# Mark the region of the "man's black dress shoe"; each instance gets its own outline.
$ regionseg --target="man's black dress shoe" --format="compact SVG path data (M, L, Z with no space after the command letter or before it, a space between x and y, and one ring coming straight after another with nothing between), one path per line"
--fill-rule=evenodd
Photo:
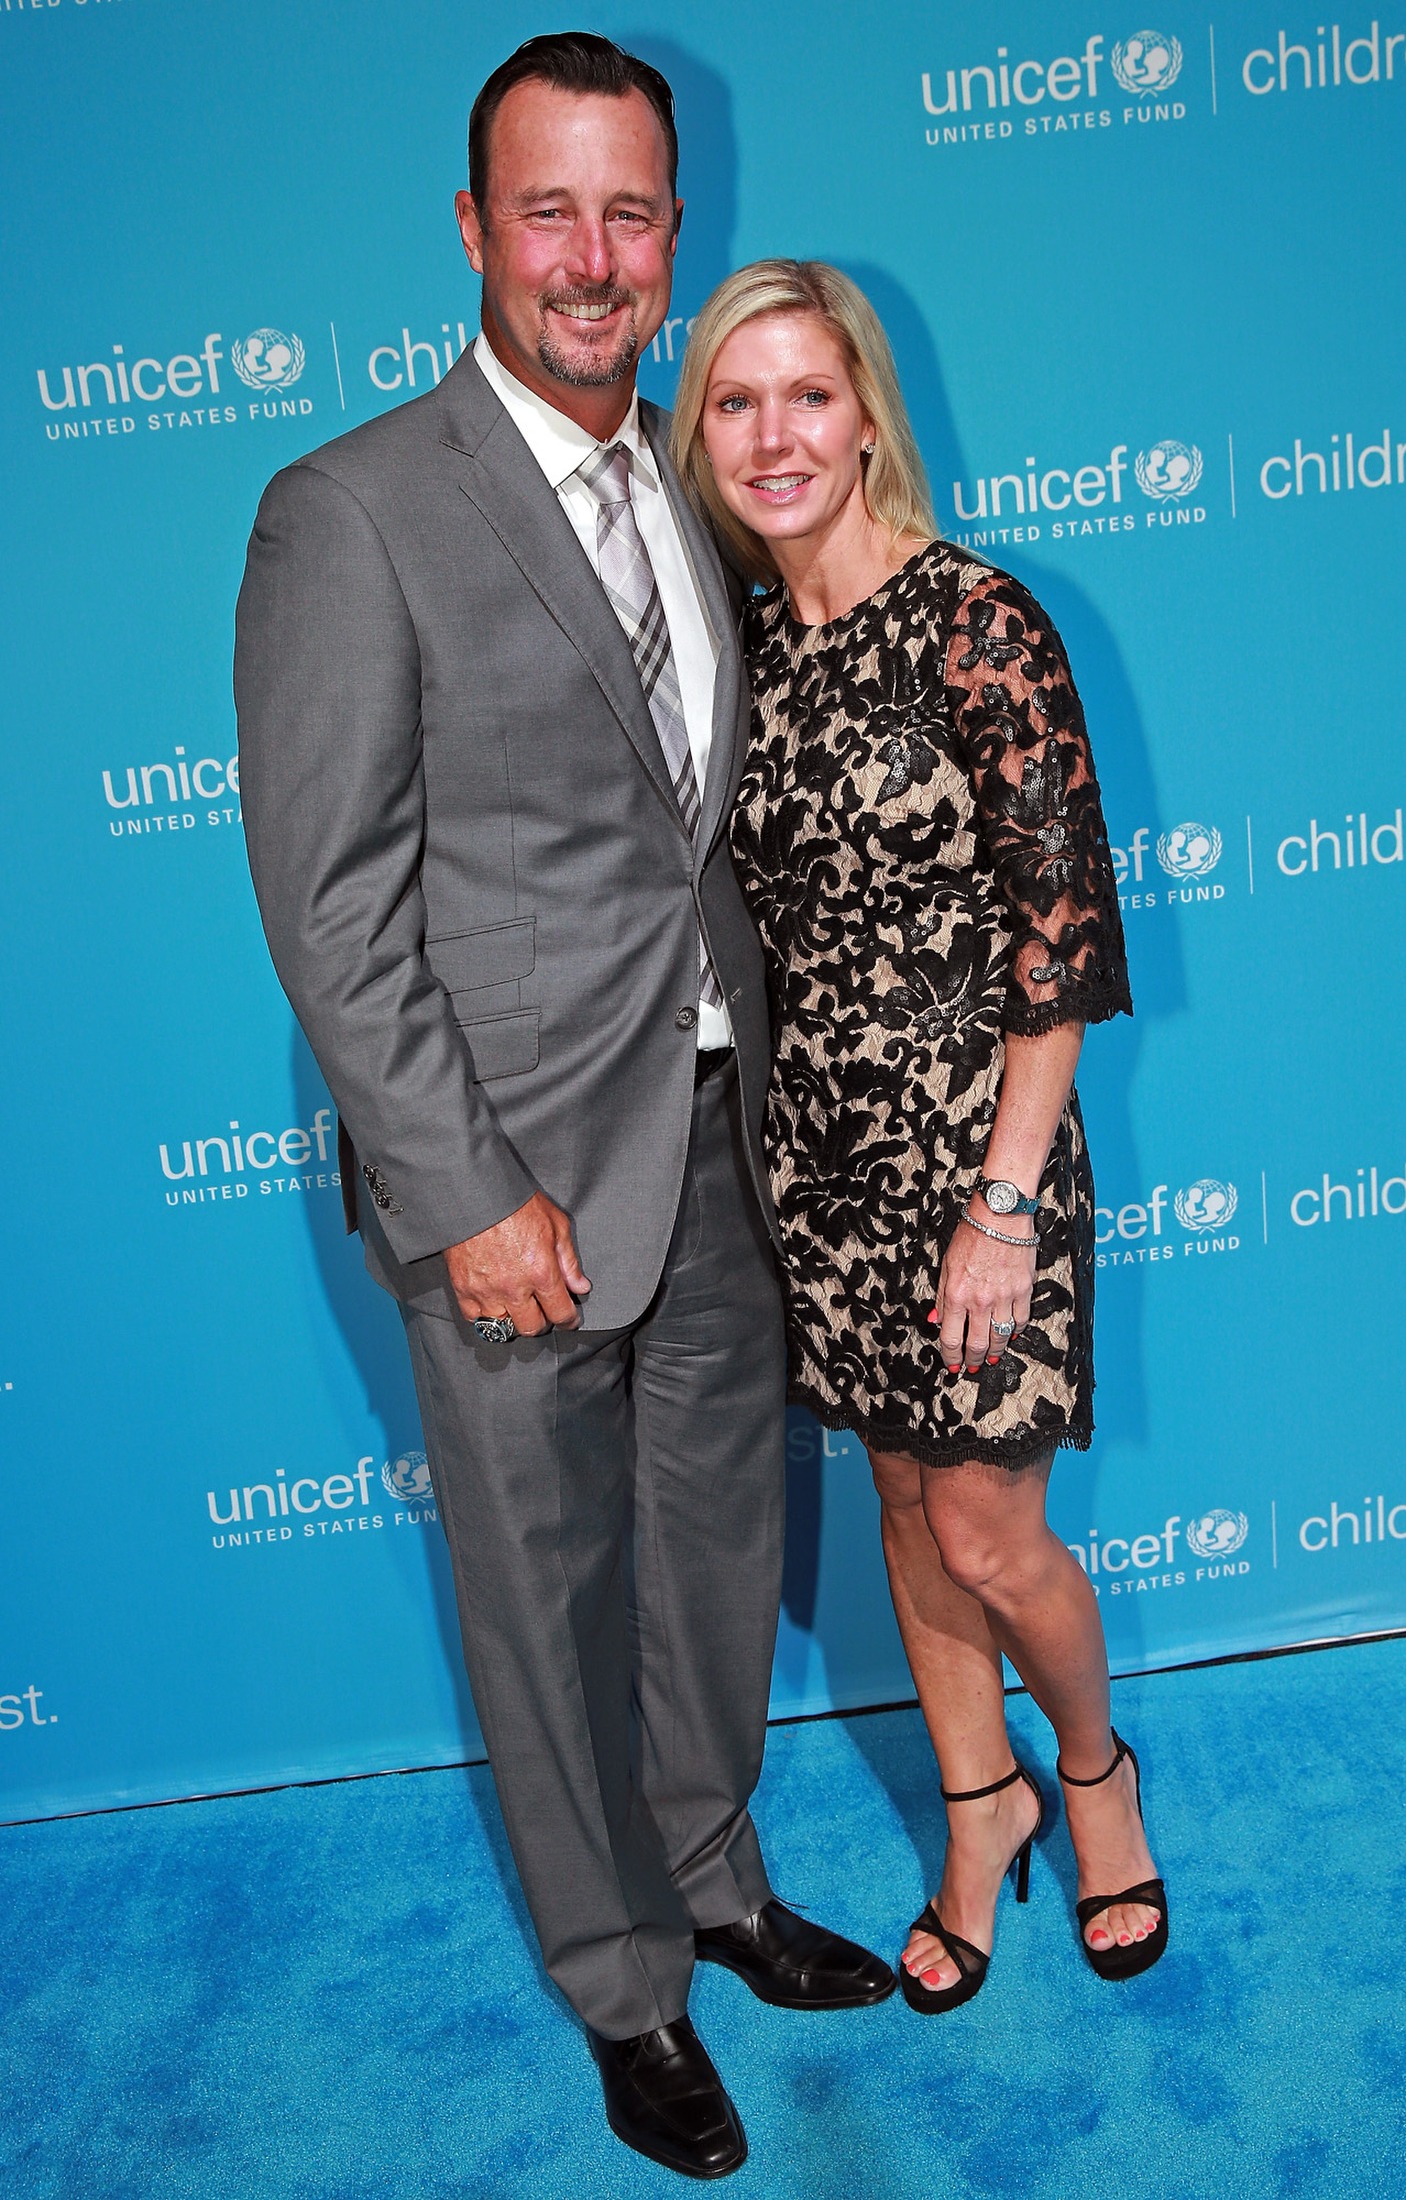
M887 1963L859 1945L804 1920L773 1898L758 1912L726 1926L695 1932L695 1950L700 1958L725 1965L739 1974L759 1999L774 2006L806 2010L855 2008L879 2003L892 1994L898 1981Z
M608 2123L624 2144L666 2167L696 2178L718 2178L742 2166L748 2151L739 2118L718 2073L686 2015L670 2025L615 2042L590 2031L589 2042L601 2074Z

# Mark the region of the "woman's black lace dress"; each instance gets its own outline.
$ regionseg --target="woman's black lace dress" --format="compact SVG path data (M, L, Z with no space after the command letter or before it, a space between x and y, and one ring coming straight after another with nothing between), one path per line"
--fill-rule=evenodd
M777 1053L765 1136L784 1243L791 1395L828 1425L935 1466L973 1458L1018 1466L1063 1443L1086 1448L1092 1432L1093 1191L1077 1097L1069 1098L1044 1175L1032 1317L998 1365L948 1381L929 1323L942 1254L983 1161L1003 1074L1004 1034L1040 1034L1065 1021L1096 1022L1131 1008L1115 883L1083 716L1060 640L1044 612L1014 578L937 541L846 617L820 628L796 624L779 589L750 606L744 638L754 695L753 737L732 826L736 864L766 952Z

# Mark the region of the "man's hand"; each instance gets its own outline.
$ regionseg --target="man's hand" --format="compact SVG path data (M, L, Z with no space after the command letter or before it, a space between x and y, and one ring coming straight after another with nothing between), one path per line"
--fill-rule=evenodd
M520 1336L537 1336L550 1327L578 1328L581 1317L575 1301L592 1289L580 1267L569 1217L540 1191L503 1221L445 1250L445 1258L451 1285L465 1321L509 1315Z

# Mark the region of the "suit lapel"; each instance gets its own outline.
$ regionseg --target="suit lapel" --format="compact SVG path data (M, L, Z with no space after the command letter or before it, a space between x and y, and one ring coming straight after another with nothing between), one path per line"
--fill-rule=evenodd
M439 385L442 401L440 441L460 458L459 486L484 518L543 605L582 656L680 830L684 829L655 726L642 690L631 649L590 562L546 477L468 352Z
M713 697L712 738L697 839L699 864L705 859L731 806L748 720L747 694L741 659L738 616L730 597L721 559L713 537L692 507L668 453L666 417L655 406L641 402L642 425L688 554L710 623L720 642Z

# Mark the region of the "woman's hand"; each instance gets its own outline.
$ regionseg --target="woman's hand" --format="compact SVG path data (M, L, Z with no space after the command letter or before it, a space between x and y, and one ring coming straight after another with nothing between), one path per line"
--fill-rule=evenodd
M1012 1337L1029 1318L1035 1267L1036 1244L1032 1217L1029 1249L991 1240L964 1220L958 1223L941 1266L936 1303L927 1320L939 1331L939 1347L948 1375L956 1375L964 1365L970 1374L986 1362L994 1365ZM1014 1235L1023 1228L1018 1218L993 1218L993 1224Z

